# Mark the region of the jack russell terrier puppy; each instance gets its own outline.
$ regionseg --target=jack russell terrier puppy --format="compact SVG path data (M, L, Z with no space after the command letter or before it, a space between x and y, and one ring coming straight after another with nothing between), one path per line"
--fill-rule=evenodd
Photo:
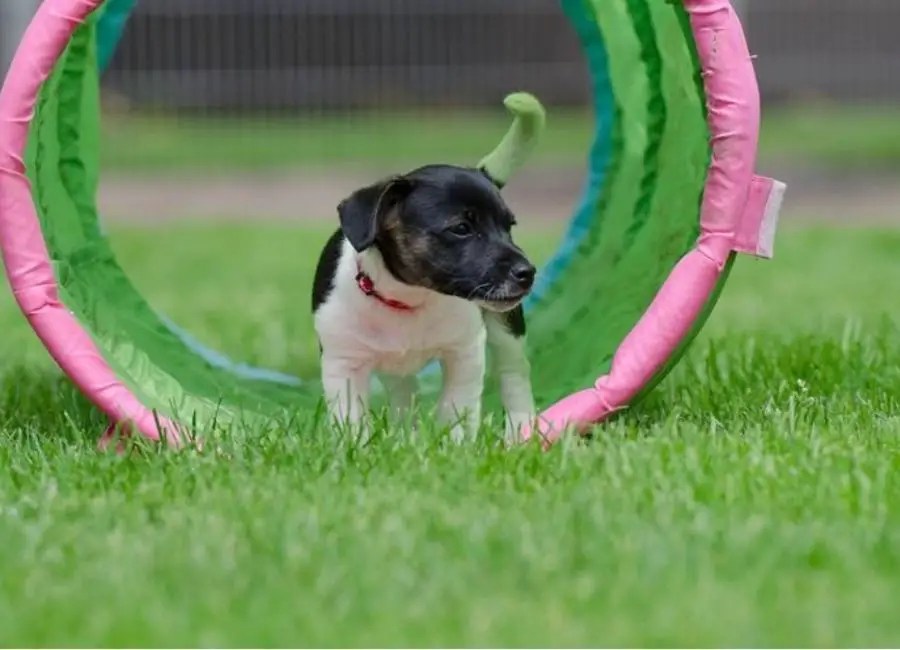
M357 191L338 206L340 226L321 251L312 293L312 308L321 351L322 381L330 415L340 423L365 426L371 375L376 374L386 390L392 409L403 413L411 407L417 387L416 376L432 359L441 362L443 386L438 408L440 421L450 426L455 441L477 432L486 367L486 346L490 346L493 366L499 378L508 438L516 435L521 427L534 421L535 409L525 345L525 323L521 303L534 285L536 269L510 236L516 220L493 181L481 170L445 165L430 165Z

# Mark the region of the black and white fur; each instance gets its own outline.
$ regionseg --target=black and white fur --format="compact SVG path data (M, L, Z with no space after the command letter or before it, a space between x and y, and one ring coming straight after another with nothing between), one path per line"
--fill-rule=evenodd
M403 413L413 404L417 373L434 358L441 362L444 383L437 413L457 440L478 430L486 367L486 345L490 347L507 416L507 436L534 420L535 410L525 346L525 322L521 303L533 285L536 270L513 241L510 232L515 220L495 184L480 170L444 165L431 165L359 190L339 205L340 228L324 246L315 276L312 300L315 324L321 348L323 385L331 416L342 423L361 424L367 412L370 376L376 373L386 389L392 408ZM400 311L361 291L358 279L360 270L368 276L379 294L404 303L413 309Z

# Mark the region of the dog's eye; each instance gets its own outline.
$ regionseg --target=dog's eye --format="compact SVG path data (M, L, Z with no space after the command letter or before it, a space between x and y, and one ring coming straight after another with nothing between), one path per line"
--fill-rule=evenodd
M472 228L470 224L465 222L461 222L455 224L448 229L450 233L460 237L464 237L469 235L473 232Z

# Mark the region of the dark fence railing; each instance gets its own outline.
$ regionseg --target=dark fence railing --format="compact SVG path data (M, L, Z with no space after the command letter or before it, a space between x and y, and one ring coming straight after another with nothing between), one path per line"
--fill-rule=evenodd
M142 0L104 82L107 90L136 107L202 111L299 110L311 112L353 108L493 105L510 90L531 89L550 104L582 104L588 97L587 75L578 43L556 0ZM900 0L743 0L748 32L764 97L769 101L822 97L840 101L900 101ZM37 0L1 0L0 53L10 51L26 12L9 10L33 5Z
M577 38L554 0L163 0L144 2L133 18L107 78L107 86L139 104L192 109L296 109L319 110L339 108L494 104L511 90L528 89L554 104L583 103L587 97L586 74Z
M748 9L747 28L752 49L757 56L756 63L761 86L766 98L770 100L823 97L843 101L900 101L900 0L747 0Z

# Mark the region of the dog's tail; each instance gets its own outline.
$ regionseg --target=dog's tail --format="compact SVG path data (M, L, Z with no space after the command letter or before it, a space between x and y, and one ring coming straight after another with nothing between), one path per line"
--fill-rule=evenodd
M514 117L513 124L498 146L476 166L498 187L502 188L526 161L543 133L546 123L546 112L540 101L530 93L521 92L508 95L503 102Z

